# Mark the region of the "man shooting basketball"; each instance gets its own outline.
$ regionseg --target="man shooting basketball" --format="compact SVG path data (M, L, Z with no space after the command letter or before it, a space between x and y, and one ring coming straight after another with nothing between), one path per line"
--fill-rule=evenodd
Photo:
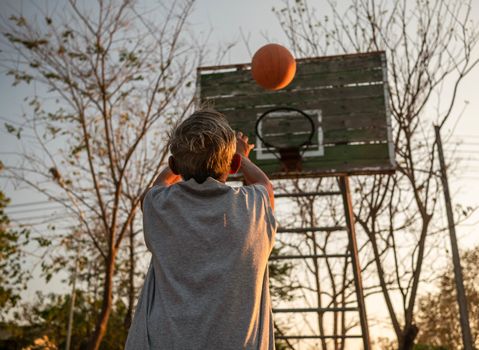
M235 134L222 114L212 110L202 110L196 112L176 127L171 137L169 166L160 173L152 188L147 191L143 201L143 219L145 242L152 255L151 261L126 343L126 350L149 349L235 349L274 349L273 328L268 279L268 258L272 250L277 225L273 214L274 202L273 188L267 176L247 158L253 146L248 143L248 137L240 133ZM245 186L235 188L225 184L228 174L239 170L243 173Z

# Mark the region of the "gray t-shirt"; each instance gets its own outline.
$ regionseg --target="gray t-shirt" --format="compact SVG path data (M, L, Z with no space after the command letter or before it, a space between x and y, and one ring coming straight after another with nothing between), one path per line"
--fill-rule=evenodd
M273 327L268 278L268 258L272 249L277 226L266 189L261 184L233 188L210 177L200 185L193 179L167 187L154 186L146 195L143 205L143 220L145 240L152 257L126 344L126 350L158 349L175 350L206 349L223 350L255 349L267 350L274 349Z

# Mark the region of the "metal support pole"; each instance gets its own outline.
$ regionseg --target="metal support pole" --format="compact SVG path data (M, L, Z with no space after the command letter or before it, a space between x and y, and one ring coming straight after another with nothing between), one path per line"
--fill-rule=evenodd
M73 272L72 281L72 288L70 304L69 316L67 332L67 336L65 349L70 350L71 343L71 339L73 324L73 320L75 304L76 294L76 284L78 268L79 260L79 256L80 250L78 247L75 262L75 268Z
M459 251L456 234L451 200L448 183L445 163L439 126L434 126L435 130L436 141L438 145L438 153L440 165L441 177L445 200L448 223L451 243L451 248L453 261L455 281L457 294L457 299L459 306L460 319L464 350L473 350L473 342L469 323L467 303L460 261Z
M342 194L346 223L349 239L349 248L351 253L353 272L355 282L355 286L360 322L362 333L363 346L364 350L370 350L371 348L367 318L362 284L361 271L359 260L354 220L354 215L352 207L352 202L349 184L349 176L339 176L339 183Z

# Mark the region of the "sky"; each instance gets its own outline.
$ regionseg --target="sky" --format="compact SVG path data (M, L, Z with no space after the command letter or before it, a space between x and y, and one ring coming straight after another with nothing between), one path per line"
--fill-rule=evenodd
M249 48L253 51L269 42L276 42L287 46L287 41L275 16L271 9L282 5L281 0L198 0L192 16L189 21L197 34L210 35L209 43L212 48L220 44L239 42L229 51L222 64L250 62L251 54L241 38L247 38ZM458 171L450 175L450 184L454 202L479 207L479 155L479 103L477 84L479 80L479 67L476 67L464 81L459 91L458 104L453 117L445 126L444 135L448 135L453 131L451 136L445 140L446 156L460 158ZM15 124L24 109L23 98L32 93L32 87L11 87L12 79L0 71L0 122L9 121ZM51 215L52 211L47 211L44 206L22 206L22 204L43 199L23 186L15 187L0 177L0 187L12 200L11 217L20 221L23 216ZM461 249L479 244L479 235L475 234L479 226L479 214L477 213L457 227ZM10 152L18 151L19 143L14 137L6 133L3 126L0 130L0 159L6 163L11 159ZM23 10L29 13L36 11L31 6L29 1L4 0L0 1L0 13L4 16L14 8L18 8L19 4L23 4ZM479 23L479 1L473 1L472 18ZM140 4L150 5L153 0L141 0ZM446 86L444 92L446 96L451 93L451 89ZM460 142L456 154L450 152ZM339 7L348 2L340 0ZM435 111L429 110L429 116L434 115ZM473 54L479 56L479 47ZM38 286L32 286L32 291Z

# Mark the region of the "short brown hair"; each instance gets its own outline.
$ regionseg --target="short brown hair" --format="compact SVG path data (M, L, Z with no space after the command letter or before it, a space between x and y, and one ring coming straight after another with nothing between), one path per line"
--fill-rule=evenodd
M186 180L193 178L200 183L204 182L208 176L218 179L222 175L229 171L232 159L236 149L236 140L234 132L228 123L224 115L212 109L202 109L193 113L193 114L176 126L171 135L169 145L170 151L175 160L176 167L181 176Z

